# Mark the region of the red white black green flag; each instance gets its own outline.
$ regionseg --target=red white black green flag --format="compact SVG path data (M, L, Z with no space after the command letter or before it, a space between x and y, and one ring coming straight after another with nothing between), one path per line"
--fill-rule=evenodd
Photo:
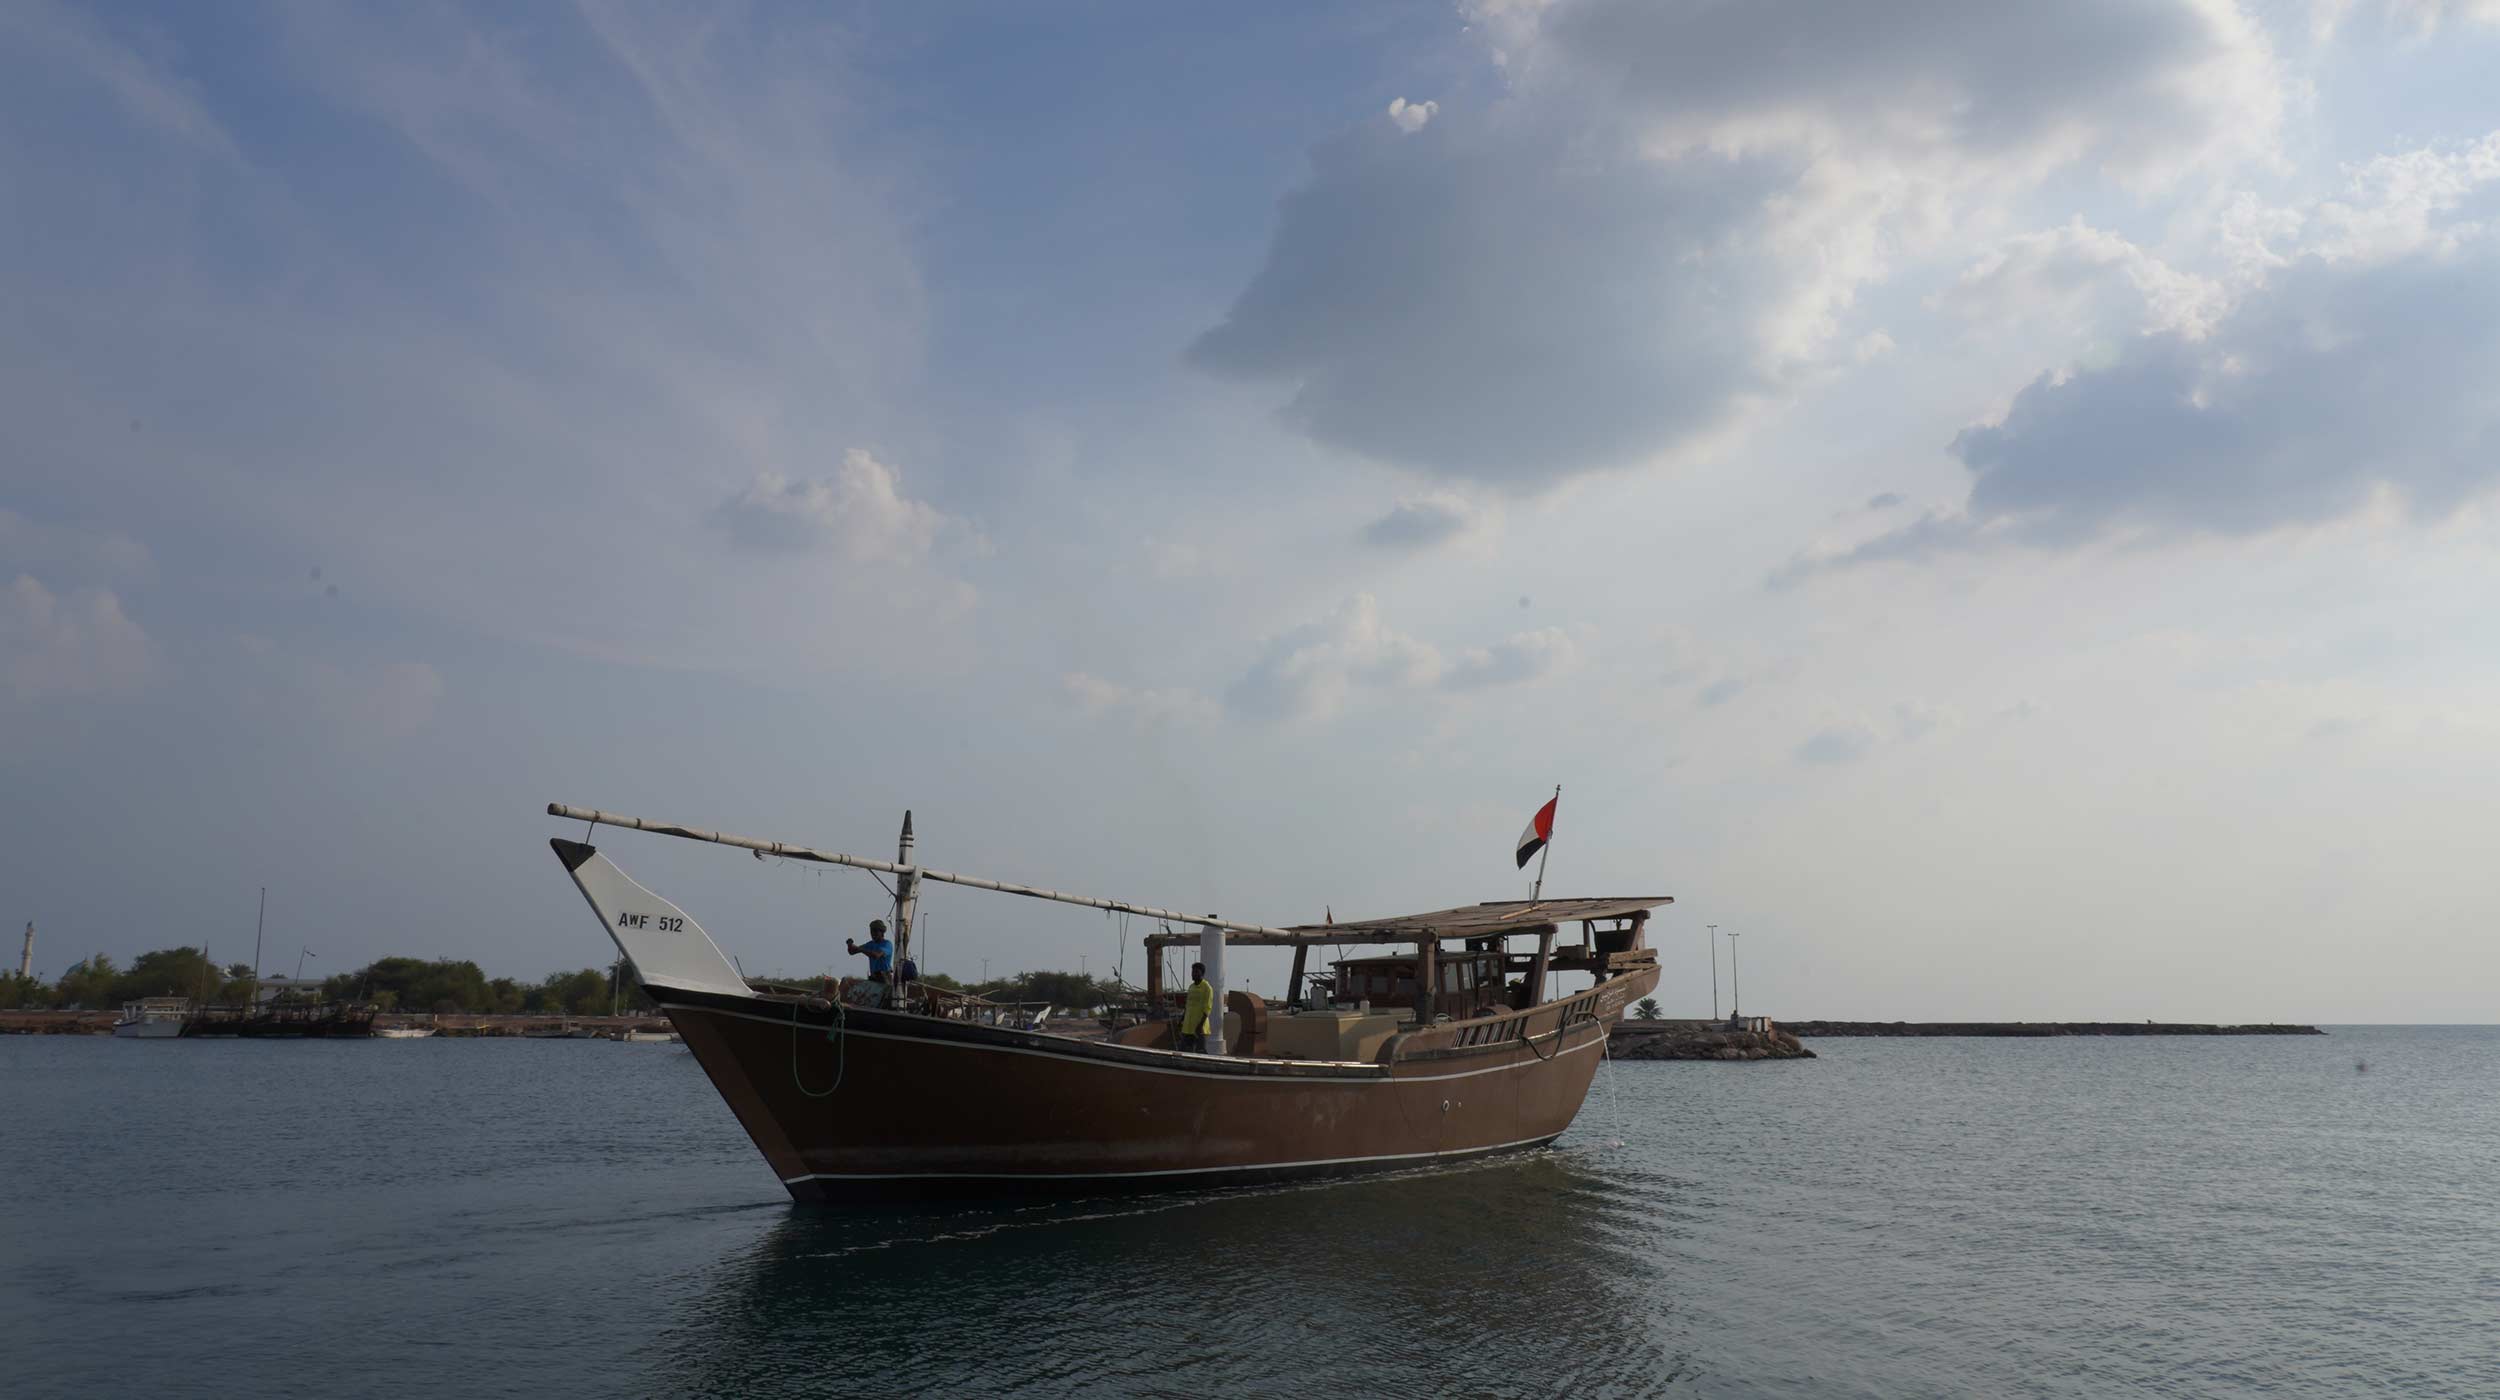
M1559 799L1558 795L1539 808L1520 837L1516 853L1516 867L1521 869L1546 846L1550 840Z

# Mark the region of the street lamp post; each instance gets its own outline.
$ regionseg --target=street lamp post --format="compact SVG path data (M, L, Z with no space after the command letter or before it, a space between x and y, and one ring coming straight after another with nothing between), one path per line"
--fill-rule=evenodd
M1708 928L1713 985L1712 986L1712 1019L1716 1021L1718 1008L1716 973L1716 924L1709 924Z
M1738 933L1732 929L1729 935L1731 951L1731 981L1732 999L1731 1016L1741 1019L1741 981L1738 963L1736 939Z

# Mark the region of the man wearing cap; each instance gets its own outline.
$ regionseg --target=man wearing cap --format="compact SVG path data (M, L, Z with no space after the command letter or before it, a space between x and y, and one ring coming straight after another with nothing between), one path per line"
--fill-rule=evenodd
M882 984L888 973L894 949L887 935L885 922L873 919L869 927L870 939L863 944L846 939L846 949L853 955L865 955L868 959L868 975Z

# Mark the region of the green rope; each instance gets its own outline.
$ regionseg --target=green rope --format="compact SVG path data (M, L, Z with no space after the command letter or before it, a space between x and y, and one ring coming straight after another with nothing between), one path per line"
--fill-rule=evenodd
M844 1034L845 1014L838 993L832 1002L834 1023L826 1035L837 1044L837 1072L833 1085L821 1092L807 1089L800 1074L799 1064L800 1022L798 1001L792 1001L791 1069L794 1085L804 1096L817 1099L830 1097L840 1089L846 1067L847 1038Z

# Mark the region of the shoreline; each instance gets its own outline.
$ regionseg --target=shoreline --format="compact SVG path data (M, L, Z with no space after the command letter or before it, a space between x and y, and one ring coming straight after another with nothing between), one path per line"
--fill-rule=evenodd
M2315 1026L2284 1023L2224 1024L2139 1022L1899 1022L1795 1020L1781 1023L1783 1027L1801 1038L1832 1037L1969 1037L2044 1038L2074 1036L2321 1036L2328 1033Z

